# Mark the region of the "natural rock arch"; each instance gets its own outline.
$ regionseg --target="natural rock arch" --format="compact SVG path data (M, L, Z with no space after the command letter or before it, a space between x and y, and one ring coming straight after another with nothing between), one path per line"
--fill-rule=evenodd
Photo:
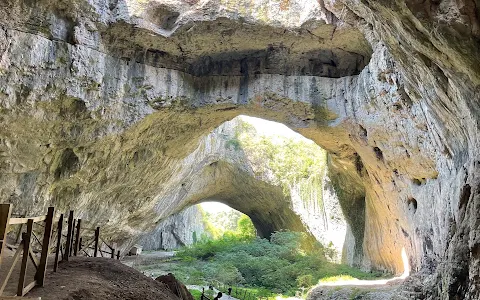
M119 234L115 229L122 225L126 230L120 233L125 240L146 226L146 222L160 217L155 210L156 196L177 174L177 163L194 150L200 138L217 126L239 114L248 114L282 122L323 146L331 155L330 167L338 174L338 185L356 188L344 194L348 202L365 193L364 257L362 263L365 267L403 271L399 250L404 246L414 269L434 278L421 290L438 298L478 298L478 213L478 116L479 55L478 38L478 14L473 1L416 4L412 1L322 1L316 12L313 6L295 6L274 10L246 6L248 1L235 1L239 7L227 1L178 1L176 9L155 6L156 1L74 2L76 9L69 10L70 1L35 1L9 0L0 2L0 75L1 133L0 137L1 201L8 201L35 214L52 202L61 210L76 208L94 222L110 219L106 225L112 236ZM337 48L345 49L326 57L348 58L344 67L335 67L335 60L316 61L325 72L314 73L308 68L295 69L295 65L306 66L309 59ZM264 37L274 26L275 34L269 42L285 37L271 49L264 43L247 42L252 33ZM61 157L70 148L74 164L55 180L55 170L62 170ZM208 25L223 28L219 33L232 41L222 45L211 41L219 34ZM164 215L175 210L175 203L166 201ZM308 18L285 17L306 10ZM408 199L415 199L415 214L411 213ZM281 21L277 24L266 16L278 15ZM268 87L268 93L258 92L258 87ZM147 176L143 171L153 166L154 171ZM279 75L269 73L267 67L272 66ZM157 19L149 13L154 11L162 15ZM339 77L324 79L312 75ZM209 73L226 76L204 77ZM253 53L257 59L244 60ZM187 41L195 41L183 50ZM237 20L234 24L221 18Z
M53 77L36 90L24 85L26 75L21 75L6 85L7 90L29 90L21 94L12 93L6 100L24 102L35 107L35 115L21 110L15 110L5 118L6 127L17 134L18 143L10 152L21 151L21 143L35 141L39 150L21 162L23 169L40 169L43 176L34 184L49 188L37 190L35 196L54 204L61 210L82 205L85 218L98 222L105 220L112 224L111 235L115 234L120 240L175 211L175 202L167 199L160 204L167 209L153 209L159 205L157 197L175 176L175 165L198 145L197 140L225 121L241 114L256 116L283 123L315 141L331 153L331 168L341 174L348 173L337 186L353 188L345 193L346 202L364 201L365 187L372 183L361 166L363 159L371 157L372 165L381 172L385 166L375 158L374 146L368 146L368 141L356 138L359 128L354 120L364 107L355 107L364 94L372 73L383 73L375 60L359 75L336 78L300 75L257 74L247 77L225 76L197 77L175 70L154 67L124 60L81 46L72 47L51 41L37 35L18 33L23 38L11 41L8 56L11 64L18 58L13 54L30 44L45 45L56 59L54 63L63 67L62 57L72 59L74 70L65 77L76 78L81 74L86 85ZM399 250L393 238L378 244L379 249L372 249L369 257L377 267L402 272ZM81 164L78 172L63 180L52 180L48 170L59 168L51 158L64 151L65 147L72 148ZM432 172L427 160L416 156L410 159L412 167L404 172L411 172L416 177L428 177ZM371 85L375 90L388 86L390 91L382 96L389 101L401 100L394 82L387 81L379 85ZM52 59L50 55L31 58L30 65L48 64ZM98 95L106 95L106 99L119 96L123 101L102 104L95 100ZM98 65L85 65L74 57L105 63L107 72ZM375 240L377 235L371 230L378 230L381 236L387 235L382 227L368 230L368 222L365 233ZM385 204L374 202L380 195L366 195L372 205L381 205L380 210L385 211ZM364 230L355 229L357 241L362 242ZM51 100L41 102L31 102L39 93L44 93L39 97ZM88 110L77 111L78 102L84 102ZM49 138L44 141L36 136L39 129ZM381 186L381 179L390 175L380 174L374 183ZM416 164L426 164L426 175L422 166L419 176ZM396 241L406 239L399 228ZM391 248L388 258L378 254L385 252L384 248ZM66 89L72 96L60 95L62 88ZM151 176L144 171L153 167L156 171ZM64 72L61 68L46 72ZM17 179L9 177L13 187ZM112 227L127 229L121 233ZM12 190L6 189L3 193L9 195ZM366 217L371 213L367 204ZM52 124L47 120L62 120ZM387 214L377 217L385 220ZM42 167L37 167L40 161L44 162ZM36 117L39 111L43 119Z

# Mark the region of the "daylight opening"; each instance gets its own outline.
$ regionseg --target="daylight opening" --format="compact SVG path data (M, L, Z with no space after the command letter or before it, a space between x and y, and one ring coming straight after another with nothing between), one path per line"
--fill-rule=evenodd
M185 282L193 285L219 281L223 284L261 287L271 293L292 295L333 276L348 276L361 279L375 278L381 273L363 273L344 264L352 265L356 255L362 252L364 201L360 194L338 189L338 185L346 182L336 169L331 171L328 161L328 153L317 144L282 124L261 119L242 115L222 124L202 140L197 148L185 161L201 161L197 167L189 169L188 177L182 175L178 193L185 203L185 209L163 220L154 232L146 235L140 241L145 249L174 251L179 262L156 268L147 263L141 264L137 268L147 271L153 277L169 272L176 274ZM348 202L354 204L343 208L338 192L345 198L356 197L361 199ZM347 226L347 219L351 221L352 227ZM305 270L305 264L312 265ZM354 166L355 173L360 171Z
M219 202L210 202L204 202L197 205L198 209L201 211L202 217L202 222L204 226L203 238L219 238L225 235L232 235L250 237L256 237L257 233L251 219L246 215L232 208L225 204Z

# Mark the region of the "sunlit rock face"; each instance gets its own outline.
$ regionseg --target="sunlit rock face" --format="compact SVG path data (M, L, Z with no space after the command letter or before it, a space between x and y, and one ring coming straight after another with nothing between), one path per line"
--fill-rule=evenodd
M205 233L205 228L203 222L203 217L202 213L197 206L192 206L176 214L174 214L162 220L158 226L152 231L145 234L136 242L141 245L143 250L171 250L186 246L191 245Z
M371 120L383 110L390 109L393 122L386 122L381 126L365 126L369 144L374 140L382 151L384 160L391 170L404 173L396 167L409 164L392 163L401 156L402 147L392 141L407 140L402 146L407 149L409 160L423 154L432 163L432 168L425 168L425 163L418 167L418 171L431 170L420 177L410 175L411 183L400 184L396 172L391 177L395 180L383 184L383 193L390 194L394 191L400 191L395 201L367 201L367 218L369 209L382 213L391 211L392 207L403 206L401 215L405 215L405 235L412 248L407 252L411 258L414 271L420 271L419 281L413 280L408 284L416 284L426 298L463 299L479 299L479 263L478 247L479 243L478 204L478 115L480 74L479 37L479 1L324 1L326 7L347 22L362 29L372 44L385 44L394 58L388 69L397 70L398 77L380 73L378 79L391 80L399 82L404 103L384 102L381 110L371 114ZM371 240L373 236L392 226L377 226L367 221L365 238ZM380 252L371 247L363 247L375 261L379 259ZM377 132L385 132L386 125L390 136L378 135ZM414 120L417 125L415 129L408 125L410 120ZM370 164L364 159L365 166ZM439 174L434 175L433 168Z
M53 203L60 212L75 209L82 218L106 227L103 231L121 242L152 228L157 221L183 208L180 202L162 200L167 193L181 188L176 186L179 167L185 167L190 172L195 172L192 161L185 161L198 146L202 137L224 122L242 113L246 113L282 122L294 128L314 128L338 117L326 107L336 108L337 79L317 75L334 77L355 74L367 63L371 48L357 29L325 24L317 3L282 6L283 23L268 22L255 16L257 9L242 12L225 4L211 14L200 14L207 19L180 22L170 35L138 28L141 20L121 1L109 5L79 1L74 3L5 1L1 3L2 43L1 65L2 145L2 201L14 203L17 212L37 214ZM218 27L217 20L226 21L224 11L237 16L229 26L238 35L226 46L233 54L225 58L232 66L195 71L196 60L211 60L210 54L220 52L223 56L225 48L211 49L222 41L221 36L205 37L215 31L201 26ZM253 217L264 226L264 236L279 228L300 229L305 228L298 218L289 227L282 217L274 218L258 208ZM247 186L263 185L247 174L233 177L240 190L230 191L225 197L244 197L258 189L249 189L245 195L240 193ZM289 209L281 188L275 187L273 199L278 199L274 214L281 216L283 209ZM122 28L114 40L110 35L117 26L127 26L133 33L120 38L128 29ZM187 5L188 10L200 12L208 8L217 7L218 3L205 6ZM340 148L343 142L328 138L323 144L334 149ZM334 58L337 49L342 49L349 58ZM154 49L165 60L149 57L150 49ZM352 78L338 78L340 84L350 84ZM188 55L177 52L179 47L190 48ZM242 210L251 211L256 207L247 203ZM184 14L182 6L178 3L172 6ZM198 40L191 45L184 36ZM251 43L246 43L246 38L256 37ZM130 50L121 54L122 45ZM246 15L252 23L243 23ZM310 10L306 15L299 8ZM156 44L146 43L150 38Z
M181 190L181 186L171 186L185 161L207 134L224 122L242 113L281 122L313 140L329 152L329 176L351 230L348 235L363 246L357 254L357 265L402 273L401 249L405 248L412 267L423 284L420 294L433 299L478 299L479 246L478 221L478 113L480 73L478 1L351 1L267 1L147 1L34 1L8 0L0 2L0 201L14 203L16 212L36 214L53 204L61 211L74 209L85 219L105 227L105 231L120 242L129 240L182 207L174 201L165 202L160 195L169 190ZM253 178L246 176L239 180L252 182Z

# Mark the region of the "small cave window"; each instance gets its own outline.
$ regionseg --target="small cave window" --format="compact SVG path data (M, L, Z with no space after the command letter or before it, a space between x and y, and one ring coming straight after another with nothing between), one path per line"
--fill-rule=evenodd
M412 183L417 186L420 186L426 183L426 179L424 178L414 178L413 180L412 178Z
M383 153L381 149L377 147L374 147L373 149L377 158L378 159L382 161L383 161L384 157L383 158Z
M408 209L414 213L416 212L417 208L417 202L415 198L411 197L410 196L407 200Z

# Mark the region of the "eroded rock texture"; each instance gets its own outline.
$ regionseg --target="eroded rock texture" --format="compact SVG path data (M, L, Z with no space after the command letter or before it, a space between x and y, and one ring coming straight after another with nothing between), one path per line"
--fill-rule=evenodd
M330 1L177 1L129 0L93 1L5 0L0 3L0 201L14 203L17 213L37 214L53 203L59 210L76 209L84 219L102 226L121 243L182 208L174 199L189 191L182 188L184 160L192 159L201 139L222 123L242 113L281 122L310 138L329 152L329 175L356 244L355 262L363 267L403 272L400 250L405 248L416 276L408 285L418 285L416 298L479 299L479 258L478 136L480 67L479 26L479 2L474 0L452 1ZM236 173L222 166L224 177L233 176L241 185L262 186L254 178ZM246 197L240 190L229 190L228 194ZM188 174L195 176L196 167L191 167ZM174 196L165 201L166 192L172 192ZM271 220L260 212L258 217Z
M158 226L154 230L143 235L137 242L138 244L142 245L143 250L170 250L194 244L196 238L200 239L200 238L205 232L202 213L197 206L192 206L177 214L172 215L162 220Z
M300 232L306 232L326 246L329 245L338 251L338 256L332 255L331 260L340 261L346 235L346 224L337 195L328 176L328 168L320 161L313 164L317 170L298 180L294 179L278 184L278 173L282 171L272 169L273 164L281 164L288 159L271 157L266 153L255 156L256 152L268 152L265 147L281 147L275 144L269 145L243 140L249 140L266 138L254 129L247 136L243 131L245 127L254 126L244 117L239 117L221 125L201 140L199 146L181 162L177 173L168 184L170 188L158 195L159 199L158 211L162 210L166 203L171 203L178 210L183 207L187 209L161 222L153 234L146 235L142 240L149 248L150 243L157 244L163 240L170 241L177 240L170 249L183 245L192 243L192 232L196 229L198 238L203 230L198 230L194 227L203 227L199 212L190 206L205 201L215 201L224 203L232 208L242 212L250 217L260 237L269 238L272 233L286 228ZM345 246L345 261L352 264L359 262L355 251L361 251L361 244L352 239ZM304 140L276 136L280 144L289 142L298 147ZM320 152L315 158L326 159L326 152L322 149L309 141L313 145L309 148ZM289 168L302 167L309 163L305 162L294 166L288 166L283 169L291 173L300 172ZM294 159L300 160L308 158L309 150L303 151L296 152L303 157ZM258 160L262 160L262 166L258 166ZM280 151L278 155L289 154ZM283 131L292 131L285 127Z

